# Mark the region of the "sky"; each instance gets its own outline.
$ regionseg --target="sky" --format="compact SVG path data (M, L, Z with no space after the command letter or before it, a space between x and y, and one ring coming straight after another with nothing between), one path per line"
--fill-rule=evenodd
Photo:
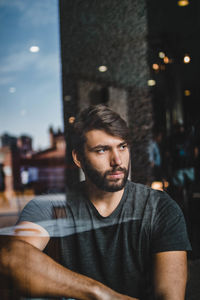
M49 141L48 130L51 125L55 129L63 129L62 103L61 94L61 69L60 48L59 25L59 15L58 0L0 0L0 105L0 135L7 133L13 136L27 135L32 137L34 150L43 149L49 146ZM39 47L39 52L30 52L30 46L35 46Z

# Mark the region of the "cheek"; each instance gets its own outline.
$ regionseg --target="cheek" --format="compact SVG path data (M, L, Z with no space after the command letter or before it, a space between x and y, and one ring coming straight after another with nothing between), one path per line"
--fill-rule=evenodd
M88 157L87 162L88 160L88 162L91 166L93 168L100 172L104 172L109 166L108 167L108 162L106 156L104 155L97 155L99 156L94 156Z
M129 154L128 152L127 159L128 165L130 162L130 152Z
M129 164L130 158L130 152L128 151L124 153L123 156L123 161L127 166Z

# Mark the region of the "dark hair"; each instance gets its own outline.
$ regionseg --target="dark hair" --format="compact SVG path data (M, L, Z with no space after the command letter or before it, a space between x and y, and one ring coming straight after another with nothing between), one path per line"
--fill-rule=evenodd
M125 121L121 117L121 116L106 106L100 104L98 105L94 105L90 106L79 113L73 125L72 148L80 154L84 152L83 151L85 140L85 134L89 131L95 129L103 130L110 135L119 137L126 141L129 145L130 139L129 130Z

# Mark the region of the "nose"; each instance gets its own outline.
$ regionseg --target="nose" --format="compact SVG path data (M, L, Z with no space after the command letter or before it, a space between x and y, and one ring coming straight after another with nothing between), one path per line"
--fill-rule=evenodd
M111 157L110 164L113 168L113 166L117 166L121 165L122 162L121 157L121 156L118 150L113 150L111 154Z

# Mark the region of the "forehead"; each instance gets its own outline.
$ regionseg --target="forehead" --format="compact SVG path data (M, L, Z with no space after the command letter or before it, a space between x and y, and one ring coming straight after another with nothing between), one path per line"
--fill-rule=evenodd
M86 145L90 147L94 147L98 145L107 145L112 146L117 145L125 141L122 138L115 136L109 134L103 130L99 130L95 129L89 131L85 134L86 140Z

